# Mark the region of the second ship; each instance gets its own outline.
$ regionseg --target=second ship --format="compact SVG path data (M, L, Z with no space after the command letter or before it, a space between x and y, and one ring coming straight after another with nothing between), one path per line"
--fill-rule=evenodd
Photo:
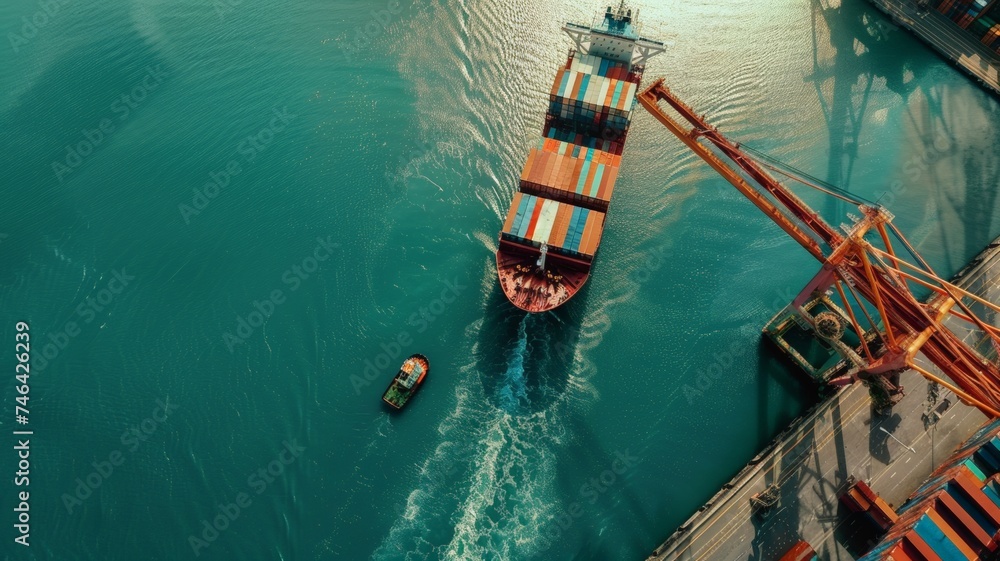
M534 313L552 310L572 298L586 283L601 240L605 222L646 61L665 50L663 43L639 37L637 15L622 2L616 10L611 7L589 27L570 23L562 28L575 43L564 66L558 70L549 95L549 105L542 138L531 150L501 232L496 258L499 282L508 300L520 309Z

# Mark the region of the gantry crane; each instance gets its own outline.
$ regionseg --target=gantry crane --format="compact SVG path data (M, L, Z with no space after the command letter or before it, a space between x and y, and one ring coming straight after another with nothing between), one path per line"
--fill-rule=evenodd
M857 206L860 216L839 231L770 174L738 144L729 140L665 87L662 77L638 96L643 107L736 188L822 264L819 272L790 304L809 329L854 364L849 371L827 381L834 386L847 385L860 379L878 382L893 391L899 372L909 368L953 391L958 397L991 417L1000 417L1000 368L965 343L942 323L947 317L955 317L976 326L1000 348L1000 329L981 320L971 309L972 305L1000 313L1000 307L939 277L892 223L893 216L885 208L805 180L801 182ZM803 306L829 291L835 291L843 305L852 330L861 336L856 350L840 341L846 326L838 324L840 316L831 313L809 314ZM949 380L944 379L917 364L914 357L921 351ZM913 264L898 256L891 240L895 238L918 263ZM928 290L931 297L922 303L913 291ZM664 100L681 120L674 117L659 105ZM864 316L870 328L862 328L858 318ZM846 297L852 294L855 305Z

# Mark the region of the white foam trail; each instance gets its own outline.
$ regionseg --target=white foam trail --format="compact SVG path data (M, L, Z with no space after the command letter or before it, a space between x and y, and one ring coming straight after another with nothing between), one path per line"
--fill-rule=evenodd
M544 410L526 413L527 397L524 363L531 320L522 320L518 339L509 358L498 407L493 406L481 383L475 361L461 368L456 390L457 406L437 427L443 440L421 467L417 485L408 495L399 517L373 556L374 560L426 559L469 560L525 558L543 547L542 529L555 514L559 494L553 487L557 462L556 452L564 446L567 434L565 422L573 394L587 385L581 381L573 383ZM503 390L510 390L512 408L508 411L502 395ZM483 320L478 320L469 331L478 332ZM523 400L512 400L516 395L524 395ZM477 356L475 344L471 356Z

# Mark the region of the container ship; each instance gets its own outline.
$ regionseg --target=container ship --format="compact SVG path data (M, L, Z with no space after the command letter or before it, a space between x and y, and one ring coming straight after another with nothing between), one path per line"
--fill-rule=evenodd
M599 248L626 141L646 61L665 50L664 44L639 36L638 15L622 2L617 9L610 7L590 25L567 24L562 28L574 42L565 64L557 72L549 94L549 104L541 140L530 151L501 231L496 259L499 282L508 300L520 309L534 313L553 310L573 297L586 283Z

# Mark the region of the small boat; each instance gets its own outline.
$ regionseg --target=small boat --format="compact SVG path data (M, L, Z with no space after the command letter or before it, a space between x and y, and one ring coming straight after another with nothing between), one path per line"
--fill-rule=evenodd
M395 409L402 409L417 391L424 380L429 370L429 361L424 355L415 354L406 359L390 385L382 396L382 400Z

